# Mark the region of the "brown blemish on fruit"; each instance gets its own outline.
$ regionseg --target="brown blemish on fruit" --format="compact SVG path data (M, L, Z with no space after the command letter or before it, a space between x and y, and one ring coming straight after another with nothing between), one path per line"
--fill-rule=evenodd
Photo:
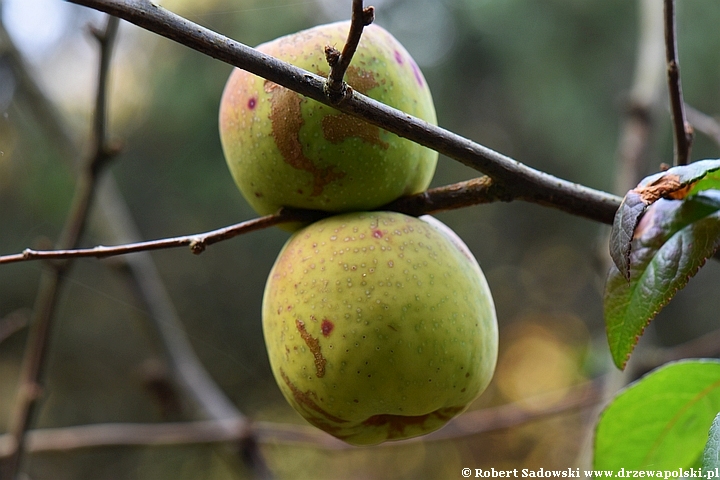
M372 71L364 70L354 66L350 66L347 71L347 82L353 89L365 94L373 88L374 88L380 85L376 80Z
M296 319L296 326L301 336L301 337L308 347L313 355L316 371L316 375L319 379L324 376L325 372L326 359L323 357L318 339L315 338L306 330L304 322Z
M387 426L388 430L388 434L387 439L406 438L405 429L412 426L417 426L422 427L429 418L436 418L444 422L448 421L460 412L464 410L464 407L447 407L425 415L413 416L409 416L386 414L375 415L362 422L363 426L371 426L378 427Z
M301 109L302 97L296 93L267 80L264 85L265 92L270 94L271 110L269 117L272 125L272 134L285 162L294 168L310 173L313 177L313 189L311 196L319 196L326 185L345 176L345 172L339 171L333 166L322 168L318 168L309 158L304 155L299 137L299 132L304 123Z
M285 373L283 369L280 369L280 374L283 380L290 390L296 402L305 409L319 414L331 421L337 423L346 423L347 421L331 414L318 405L313 397L317 398L316 394L311 391L302 392L297 386L293 384Z
M382 231L378 229L374 229L372 232L373 237L376 238L382 238L383 236L383 235Z
M321 331L323 335L323 336L328 337L331 333L334 328L334 326L333 322L332 322L327 319L323 319L323 320L321 324Z
M389 144L380 138L380 128L370 124L358 118L342 113L341 114L325 116L322 120L322 125L323 137L332 143L337 144L342 142L348 138L354 137L359 138L365 142L385 149L389 149Z
M388 149L389 145L380 138L380 128L352 116L341 113L324 117L322 121L323 135L327 140L335 144L339 143L350 137L356 137L368 143L379 146L384 149ZM356 67L350 66L347 71L347 82L353 89L361 93L365 94L373 88L379 86L372 71L364 70Z

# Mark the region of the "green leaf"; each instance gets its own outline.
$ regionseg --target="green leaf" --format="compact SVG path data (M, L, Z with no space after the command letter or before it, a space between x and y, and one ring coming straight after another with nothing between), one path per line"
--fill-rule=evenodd
M688 193L688 196L696 194L702 191L713 189L720 190L720 170L713 170L715 171L708 172L708 174L701 179L694 183L692 187Z
M709 470L713 470L720 467L720 414L717 414L711 426L708 435L708 439L703 454L702 468L707 471Z
M634 232L647 208L661 198L680 200L704 190L713 189L720 189L720 160L702 160L687 165L670 168L666 171L649 176L642 180L635 189L631 190L627 193L616 214L613 224L610 241L610 255L619 271L629 280L630 274L630 257Z
M649 207L635 230L629 261L629 279L613 266L608 274L604 297L604 312L608 341L613 359L618 368L623 369L632 351L647 325L654 317L690 279L716 250L720 243L720 190L706 190L684 200L659 200Z
M595 437L594 466L596 470L644 469L649 470L665 470L691 467L702 454L709 428L720 407L720 360L692 360L668 364L655 370L620 392L601 414Z

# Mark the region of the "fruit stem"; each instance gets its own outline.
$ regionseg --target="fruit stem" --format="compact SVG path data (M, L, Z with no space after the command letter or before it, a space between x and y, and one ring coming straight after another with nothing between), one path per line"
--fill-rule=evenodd
M374 7L370 6L366 8L363 5L363 0L353 0L351 24L349 30L348 37L342 52L340 52L332 46L326 46L325 49L326 58L331 68L325 88L327 96L333 104L338 104L352 94L352 90L343 81L344 76L349 66L360 41L364 27L370 25L374 20Z

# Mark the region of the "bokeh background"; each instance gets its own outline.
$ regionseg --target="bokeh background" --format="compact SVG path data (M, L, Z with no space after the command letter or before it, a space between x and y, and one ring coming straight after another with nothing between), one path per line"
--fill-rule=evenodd
M631 93L641 24L639 1L620 0L376 0L376 22L392 32L418 61L432 89L440 125L539 169L601 190L617 192L617 153ZM437 215L465 240L485 271L496 302L501 335L498 371L490 389L471 406L472 410L517 402L529 411L561 402L570 388L612 371L602 320L602 290L607 267L606 226L538 206L518 202L471 207ZM109 130L124 148L110 169L145 240L209 230L255 217L232 182L222 155L217 130L218 99L232 67L122 22L112 65ZM102 14L57 0L2 0L2 24L21 54L29 73L60 113L62 134L27 92L10 59L7 40L0 44L0 254L16 253L58 238L74 189L74 162L89 151L90 120L96 80L97 50L86 25L104 25ZM135 297L114 261L79 260L66 282L56 314L44 396L33 425L40 428L111 422L155 422L191 419L181 405L171 409L159 399L153 380L163 368L163 354L147 325L149 313ZM183 249L156 252L152 255L195 350L214 380L242 412L259 421L300 424L304 421L287 406L271 376L261 333L260 307L265 278L288 234L274 227L214 245L198 257ZM460 478L461 468L563 468L583 466L596 410L565 413L506 429L449 440L337 451L271 440L259 447L277 478L417 479ZM248 479L248 472L228 461L213 446L100 448L31 456L26 465L32 479ZM349 18L350 0L166 0L160 4L196 22L251 46L317 24ZM720 112L720 7L714 0L696 0L678 4L678 40L685 100L709 115ZM649 328L640 348L670 347L716 329L718 324L720 267L711 260ZM0 266L0 321L27 317L37 293L41 264L28 262ZM0 431L7 430L27 328L0 339ZM648 149L646 174L673 160L669 114L664 99L659 101ZM438 186L481 175L452 160L441 157L433 185ZM691 158L718 158L718 144L698 133ZM101 222L92 222L82 243L87 247L108 241Z

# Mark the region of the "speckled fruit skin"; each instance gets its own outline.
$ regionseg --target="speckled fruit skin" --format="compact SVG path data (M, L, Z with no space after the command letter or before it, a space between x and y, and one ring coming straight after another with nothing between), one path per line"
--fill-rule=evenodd
M327 218L296 232L286 243L270 273L263 300L263 329L271 367L281 391L292 406L313 425L351 444L366 445L421 435L437 429L464 410L486 388L494 372L497 356L498 334L494 305L488 286L479 265L462 241L447 227L432 217L426 220L388 212L345 214Z
M341 212L373 209L404 195L418 193L428 188L436 167L437 153L242 70L234 69L227 83L221 101L219 120L220 137L227 164L242 194L260 215L275 213L282 206ZM371 25L364 30L359 47L346 74L346 81L357 91L434 124L436 117L430 91L418 67L405 49L383 28ZM349 21L315 27L259 45L258 50L325 77L330 73L323 49L327 45L341 49L347 37Z

